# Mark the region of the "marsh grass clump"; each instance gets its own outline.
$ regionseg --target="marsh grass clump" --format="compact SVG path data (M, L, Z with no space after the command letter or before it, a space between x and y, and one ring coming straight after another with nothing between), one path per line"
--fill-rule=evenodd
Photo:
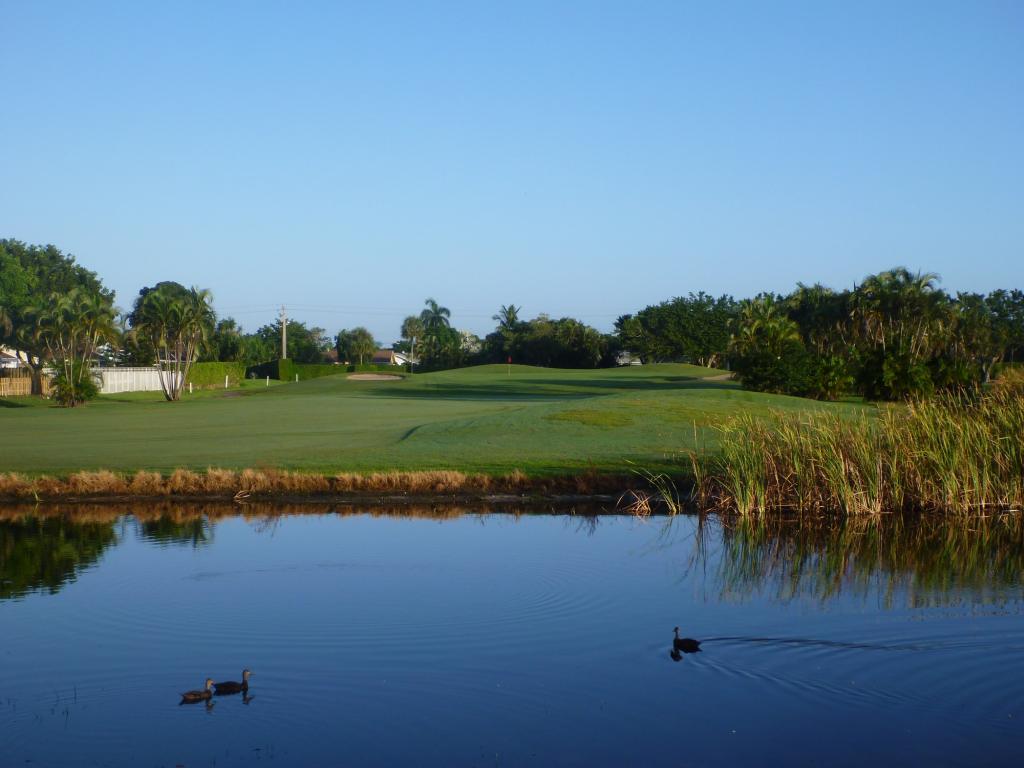
M703 509L755 514L770 511L863 514L917 510L969 513L992 509L1020 509L1024 504L1024 394L995 389L983 396L954 395L901 405L883 406L875 416L864 414L851 418L828 412L810 412L797 415L774 414L767 419L744 415L727 422L721 429L720 452L691 457L695 478L693 500Z

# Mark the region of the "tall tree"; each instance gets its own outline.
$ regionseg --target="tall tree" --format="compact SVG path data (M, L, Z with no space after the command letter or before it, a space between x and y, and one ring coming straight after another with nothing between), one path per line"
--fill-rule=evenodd
M428 358L439 359L446 348L452 344L450 320L450 309L439 305L433 298L427 298L425 302L425 309L421 310L420 319L423 326L424 342L424 356Z
M156 351L161 386L168 401L179 401L191 365L197 360L200 351L212 333L216 317L212 307L212 296L208 290L195 288L187 289L175 282L162 282L150 289L143 289L131 315L132 334L148 341Z
M113 302L113 292L105 288L95 273L77 264L74 256L62 252L54 245L38 246L11 239L0 239L0 291L7 321L0 330L0 342L21 353L33 370L33 392L39 394L42 390L42 373L50 361L50 351L35 325L36 318L42 317L49 305L51 294L66 295L77 287Z
M301 363L320 363L324 361L324 353L331 347L331 340L326 334L325 329L317 327L307 327L304 322L290 319L287 322L287 347L288 359ZM279 319L272 324L261 327L255 332L270 353L270 357L274 358L280 354L281 323Z
M73 407L96 395L97 387L92 377L91 363L100 346L117 340L116 313L109 298L81 287L76 287L66 294L52 294L49 304L36 315L36 334L47 349L49 359L53 361L57 369L55 393L58 401L64 406Z
M732 349L736 374L744 388L782 394L805 395L810 387L810 367L808 357L801 338L799 326L787 316L784 302L772 294L761 294L753 299L740 301L732 342Z
M1020 290L1004 290L1000 289L992 292L986 296L985 303L992 316L993 335L1005 345L1001 358L1010 361L1018 361L1024 358L1024 293Z
M360 326L349 330L344 329L336 335L336 346L339 362L346 362L358 359L360 365L364 364L367 358L371 358L378 348L377 343L368 329Z
M241 329L234 318L229 317L225 318L219 318L211 332L206 344L200 353L200 361L206 361L231 362L239 360L243 345Z
M521 308L511 304L501 306L498 313L491 317L498 325L493 336L488 345L493 349L493 355L503 358L510 357L516 345L516 337L526 326L519 319L519 312Z
M931 273L913 273L901 266L866 278L853 292L851 299L851 313L858 352L858 381L862 394L872 399L900 399L928 394L934 387L928 363L942 349L948 329L948 296L937 288L938 275Z
M519 311L522 309L512 304L501 306L498 313L491 318L499 323L498 330L508 332L514 332L519 323Z
M416 361L416 345L418 340L422 341L425 331L422 319L418 316L410 315L403 320L400 331L401 337L408 342L408 351L412 361Z
M616 325L623 346L644 360L669 361L685 359L702 366L715 367L725 358L729 347L731 323L736 313L736 305L732 297L724 295L716 298L702 291L647 307L634 316L621 316Z

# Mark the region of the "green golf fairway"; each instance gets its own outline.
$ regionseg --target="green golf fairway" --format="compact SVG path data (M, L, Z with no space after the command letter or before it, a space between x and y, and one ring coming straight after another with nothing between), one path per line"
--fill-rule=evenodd
M602 472L627 472L634 465L651 470L677 466L690 449L713 449L717 441L714 426L731 414L833 408L851 411L858 407L742 391L720 371L680 364L663 364L615 369L573 370L494 365L411 376L399 381L353 381L344 374L266 388L248 381L242 390L202 392L170 404L158 393L105 396L83 407L65 410L29 398L0 401L0 471L59 474L80 470L157 470L223 468L276 468L321 472L448 469L467 472L504 473L517 469L532 475L562 474L591 469Z

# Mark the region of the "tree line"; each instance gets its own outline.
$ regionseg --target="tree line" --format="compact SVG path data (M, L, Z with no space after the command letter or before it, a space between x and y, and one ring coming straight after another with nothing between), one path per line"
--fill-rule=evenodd
M939 288L939 276L899 267L869 276L852 289L834 290L819 284L801 285L787 295L767 293L738 301L729 296L713 297L701 293L673 299L617 319L616 329L624 346L645 361L684 360L707 366L728 365L747 389L828 399L856 394L875 401L925 397L937 391L975 387L989 380L997 363L1024 358L1024 294L1019 290L997 290L987 294L960 292L952 296Z
M522 319L520 306L505 304L494 314L495 329L482 338L451 325L451 311L433 298L403 320L394 350L406 353L420 371L505 362L563 368L596 368L636 360L644 363L673 361L733 370L744 388L832 400L852 393L871 399L898 399L926 396L931 392L975 386L988 380L996 364L1024 357L1024 294L1020 290L948 294L939 288L937 275L898 268L873 275L847 291L800 284L788 295L764 293L747 300L692 292L617 318L613 333L604 333L573 317ZM0 239L0 344L18 350L31 367L37 390L44 368L52 370L55 397L70 406L95 396L96 384L90 373L92 364L158 366L166 399L179 399L191 365L197 361L241 362L251 367L280 357L281 320L246 333L232 317L216 318L209 291L168 281L142 288L126 313L115 309L113 292L104 287L98 276L52 245L40 246ZM324 329L288 319L286 358L299 363L326 363L332 350L337 362L367 363L381 345L364 326L341 330L332 339Z

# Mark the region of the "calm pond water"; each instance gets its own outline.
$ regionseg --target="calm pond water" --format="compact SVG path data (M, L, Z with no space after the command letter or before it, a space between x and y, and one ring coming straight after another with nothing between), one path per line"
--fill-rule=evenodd
M1024 545L1017 517L972 527L909 519L827 526L777 523L762 527L683 517L676 520L411 510L408 515L306 507L320 514L290 514L294 508L79 508L75 518L0 507L0 766L230 766L245 765L608 766L926 764L1017 765L1024 750ZM238 680L243 666L254 670L249 694L180 707L178 692L201 686L205 678ZM673 654L673 627L703 642L699 654Z

